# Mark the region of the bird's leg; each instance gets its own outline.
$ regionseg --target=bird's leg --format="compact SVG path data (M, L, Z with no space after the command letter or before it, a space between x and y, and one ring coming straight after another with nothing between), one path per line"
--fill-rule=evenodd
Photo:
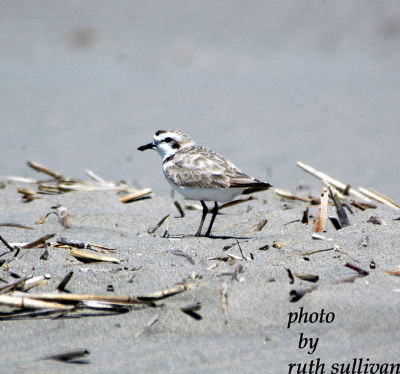
M218 205L216 201L214 207L212 211L212 215L210 223L206 233L205 236L208 237L210 236L212 227L217 214L218 214Z
M201 200L200 202L201 202L203 208L202 215L199 227L195 235L196 236L201 236L201 232L204 221L208 212L208 208L204 202L204 201Z

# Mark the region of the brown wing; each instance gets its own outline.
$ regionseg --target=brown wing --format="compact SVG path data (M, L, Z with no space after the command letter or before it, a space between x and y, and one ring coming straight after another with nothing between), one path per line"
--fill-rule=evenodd
M220 155L205 148L198 146L193 146L183 149L174 155L172 163L166 169L166 174L169 179L178 181L180 185L187 187L204 188L209 188L211 184L218 188L223 189L233 187L243 188L259 186L260 183L266 185L261 182L245 174L232 163Z

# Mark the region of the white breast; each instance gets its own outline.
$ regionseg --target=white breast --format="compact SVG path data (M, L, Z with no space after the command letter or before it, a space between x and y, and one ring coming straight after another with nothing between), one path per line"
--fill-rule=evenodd
M169 183L175 190L188 199L209 201L226 202L233 200L235 197L243 192L245 188L229 188L225 189L209 188L199 188L185 187L179 186L175 184L166 177L166 178Z

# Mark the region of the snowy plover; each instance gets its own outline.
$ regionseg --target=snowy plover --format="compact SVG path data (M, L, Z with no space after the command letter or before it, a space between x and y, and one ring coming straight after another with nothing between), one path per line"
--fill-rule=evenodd
M154 149L161 155L163 172L170 185L184 197L195 200L200 200L203 210L199 227L195 235L200 237L202 228L208 209L204 201L214 201L211 220L205 236L210 236L211 231L215 218L218 213L218 202L228 202L238 195L249 189L266 189L272 186L244 173L231 162L222 156L204 147L198 145L184 132L176 130L160 130L155 133L153 142L139 147L138 150L143 151L149 149Z

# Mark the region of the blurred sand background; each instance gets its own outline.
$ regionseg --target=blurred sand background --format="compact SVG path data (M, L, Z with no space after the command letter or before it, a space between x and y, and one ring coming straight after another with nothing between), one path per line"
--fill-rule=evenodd
M167 194L170 188L163 182L157 155L137 153L136 147L150 140L156 129L176 128L188 132L198 142L219 151L248 172L281 187L293 188L304 175L295 166L296 160L304 161L354 186L371 186L389 195L398 194L398 143L400 132L398 104L400 100L400 9L396 1L317 1L297 2L253 1L190 2L184 1L136 1L112 3L105 1L0 1L0 67L2 87L0 91L0 136L1 175L26 174L25 160L50 161L52 167L73 176L82 176L86 167L111 180L123 179L143 185L151 184L156 191Z

